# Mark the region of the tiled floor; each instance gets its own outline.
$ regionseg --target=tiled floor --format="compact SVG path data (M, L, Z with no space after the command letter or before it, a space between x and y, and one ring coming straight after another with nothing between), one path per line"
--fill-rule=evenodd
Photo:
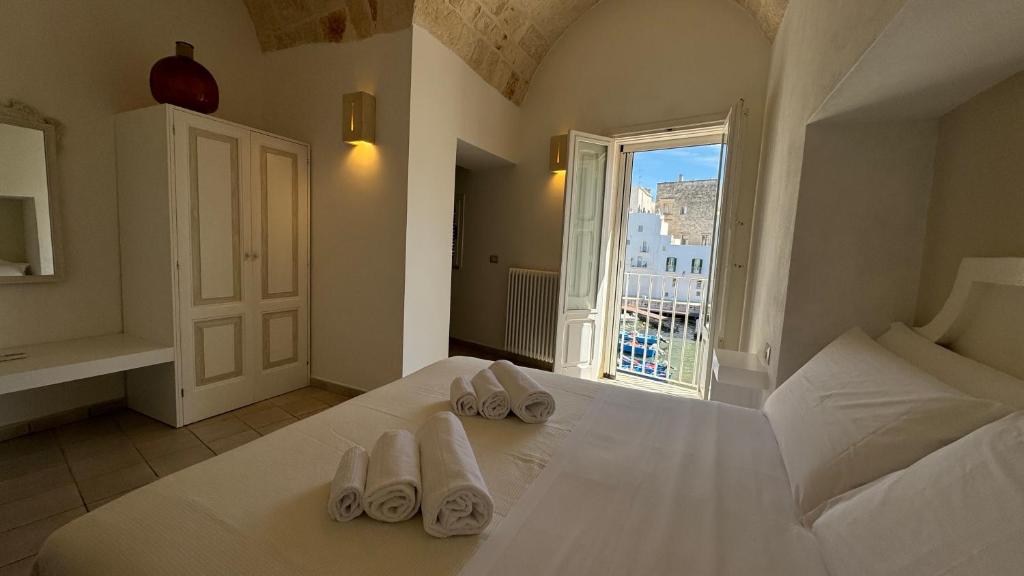
M346 400L346 396L318 388L308 387L179 429L173 428L127 409L111 414L92 418L0 443L0 576L29 574L37 551L48 535L65 523L130 491L171 473L231 449Z

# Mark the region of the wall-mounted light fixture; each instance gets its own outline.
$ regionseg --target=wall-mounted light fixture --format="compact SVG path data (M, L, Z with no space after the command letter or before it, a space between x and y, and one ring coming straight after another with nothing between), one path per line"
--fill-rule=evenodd
M563 172L567 169L568 159L568 134L551 137L550 146L549 164L551 172Z
M356 92L343 95L343 140L348 144L375 143L375 97L365 92Z

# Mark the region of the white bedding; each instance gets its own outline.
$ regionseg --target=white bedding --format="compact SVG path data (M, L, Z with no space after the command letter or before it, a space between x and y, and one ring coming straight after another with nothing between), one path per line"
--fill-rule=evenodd
M827 574L812 533L798 525L786 473L768 422L761 412L721 404L666 397L627 390L613 390L597 398L591 410L514 509L464 569L461 576L506 575L711 575L810 576Z
M419 517L399 524L384 524L362 517L350 523L333 523L324 510L330 482L342 453L354 443L369 448L383 431L400 427L414 432L431 413L449 409L449 384L458 375L471 375L487 365L485 361L456 357L442 362L241 447L150 484L76 520L54 533L39 553L36 564L41 575L321 574L456 575L488 537L500 534L505 518L592 407L593 399L607 389L603 385L532 370L530 374L553 395L559 408L546 424L530 425L513 418L493 422L479 417L462 420L494 502L494 520L483 536L436 539L424 533ZM648 439L635 447L653 456L677 454L672 481L676 491L667 504L673 522L641 551L645 554L663 554L684 574L742 573L816 575L820 560L796 520L783 466L767 422L760 413L709 403L620 391L591 418L598 424L583 439L632 421L641 431L624 433ZM597 510L575 510L572 524L562 523L565 540L579 542L588 529L601 534L639 527ZM625 446L623 437L605 436L606 446ZM606 526L583 525L597 518ZM635 406L651 406L649 415ZM657 522L669 520L662 512Z

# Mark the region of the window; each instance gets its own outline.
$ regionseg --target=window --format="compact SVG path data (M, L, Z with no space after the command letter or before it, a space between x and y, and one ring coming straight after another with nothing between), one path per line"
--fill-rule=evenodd
M685 236L684 235L681 239L681 244L685 245L688 244L687 237Z
M648 253L649 249L647 241L643 241L641 249L642 254L643 253Z
M637 230L639 234L643 232L643 225L639 225Z
M637 263L636 258L631 258L630 261L630 266L635 268Z
M683 215L687 215L688 213L688 207L687 205L683 205L680 211L680 214Z
M699 258L694 258L691 262L691 274L701 274L703 267L703 259Z
M677 258L673 257L669 257L666 259L665 272L676 272L677 268Z
M630 241L627 237L626 242L626 246L629 246L630 245Z
M710 234L702 234L701 237L701 245L705 245L705 246L710 244Z

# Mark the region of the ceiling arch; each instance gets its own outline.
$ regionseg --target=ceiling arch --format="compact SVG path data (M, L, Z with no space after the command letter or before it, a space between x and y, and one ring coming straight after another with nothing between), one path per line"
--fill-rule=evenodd
M349 42L407 28L414 22L426 29L457 54L485 80L517 105L523 101L534 73L551 47L569 26L601 0L272 0L245 0L263 51L272 51L314 42ZM767 37L774 40L789 0L732 0L749 11Z

